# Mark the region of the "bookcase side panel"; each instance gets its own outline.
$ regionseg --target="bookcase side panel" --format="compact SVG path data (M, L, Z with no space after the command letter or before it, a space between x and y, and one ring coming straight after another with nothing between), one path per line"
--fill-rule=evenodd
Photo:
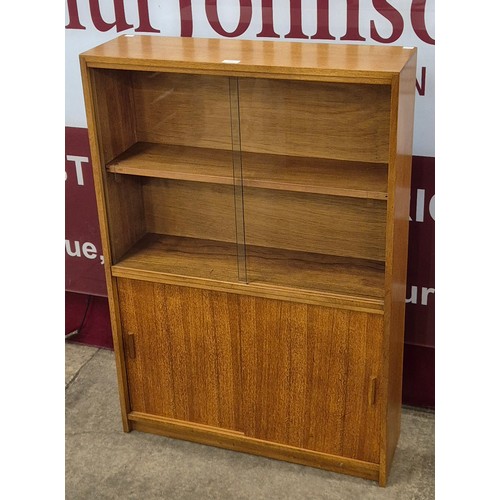
M113 132L109 127L109 118L105 114L110 111L108 104L112 103L119 106L119 100L112 99L107 103L105 98L108 92L115 90L125 96L125 101L130 104L127 78L124 73L114 81L114 85L107 89L105 73L88 67L85 57L80 57L82 77L92 159L93 173L99 219L99 223L104 257L104 267L107 287L117 374L117 378L123 430L127 432L131 429L127 417L130 408L120 321L120 312L117 297L116 283L111 273L111 266L113 260L108 222L109 212L106 202L107 182L105 171L105 163L123 148L127 147L129 143L134 141L133 119L124 117L125 125L117 124L118 139L114 139ZM129 106L126 112L132 112Z
M386 279L385 322L386 335L384 348L386 353L385 381L387 389L387 398L386 417L382 431L383 445L381 458L380 483L385 485L399 437L402 396L402 380L404 335L409 216L414 109L415 95L416 51L413 56L393 84L393 110L391 122L391 154L392 160L389 165L389 183Z
M91 76L95 102L96 116L96 127L98 135L103 166L109 162L136 142L136 131L133 88L130 72L121 70L99 69L91 69Z
M140 178L129 176L122 176L115 174L105 173L106 183L107 188L106 191L108 218L110 241L113 264L117 262L146 232L142 187Z

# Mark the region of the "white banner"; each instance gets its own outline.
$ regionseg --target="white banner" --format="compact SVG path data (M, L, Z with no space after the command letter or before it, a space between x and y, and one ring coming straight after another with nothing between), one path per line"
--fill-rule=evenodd
M418 48L414 146L413 155L434 157L435 153L435 115L434 0L298 0L78 0L66 0L66 126L87 128L78 56L82 52L122 34L130 33L169 36L187 36L211 38L231 38L329 43L414 46Z

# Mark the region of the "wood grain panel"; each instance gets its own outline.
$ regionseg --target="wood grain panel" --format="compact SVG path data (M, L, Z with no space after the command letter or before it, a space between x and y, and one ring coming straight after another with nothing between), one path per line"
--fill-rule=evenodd
M118 279L118 287L122 316L123 332L134 335L135 353L133 357L128 353L127 362L131 407L134 411L216 427L237 430L241 428L239 411L241 394L240 374L239 325L238 305L235 296L217 292L210 292L189 288L148 283L132 280Z
M387 400L387 405L382 432L383 445L381 460L380 484L385 486L399 438L402 392L403 353L404 339L407 263L408 249L409 209L410 198L413 128L413 118L415 99L414 77L416 69L416 55L415 53L399 76L395 79L392 92L391 141L391 161L389 167L389 183L390 195L388 201L388 215L387 250L386 295L385 299L386 337L385 349L387 362L385 369L384 383L382 389Z
M369 407L369 381L374 377L379 378L382 343L382 319L369 318L367 314L249 297L240 297L241 317L241 338L243 361L242 380L244 392L248 397L243 400L243 413L246 417L245 434L259 439L377 463L379 459L379 434L375 431L380 424L380 400ZM354 327L360 327L353 336Z
M133 92L130 72L124 71L116 71L101 69L93 69L91 75L95 102L96 118L96 125L103 164L107 163L124 151L137 141L135 129L135 118Z
M381 261L385 260L385 241L386 205L384 201L376 200L335 197L288 192L263 190L248 188L244 190L244 200L246 243L252 245L326 254Z
M342 389L347 387L349 372L349 339L348 335L351 312L334 310L328 311L321 308L310 308L307 312L307 343L308 383L311 389L308 393L307 404L309 411L306 417L306 429L315 429L305 435L306 447L310 449L327 450L341 454L346 440L344 436L350 432L344 421L347 393ZM331 380L335 380L335 387L331 391L329 385ZM323 360L328 360L325 366L321 364Z
M380 424L381 404L382 400L376 390L382 377L383 361L382 351L384 326L383 317L375 315L352 313L349 319L348 336L349 348L346 354L348 370L348 376L345 387L347 402L344 415L345 432L343 438L343 455L357 457L363 456L369 461L380 462ZM376 402L373 404L374 397Z
M134 96L137 126L137 136L139 141L162 143L231 150L231 131L228 78L223 77L197 76L157 73L139 72L134 74Z
M234 195L234 186L203 183L178 181L162 179L145 179L143 188L146 225L148 232L236 243Z
M270 153L295 156L379 162L387 162L390 112L390 87L386 86L348 85L252 79L239 79L241 146L243 151Z

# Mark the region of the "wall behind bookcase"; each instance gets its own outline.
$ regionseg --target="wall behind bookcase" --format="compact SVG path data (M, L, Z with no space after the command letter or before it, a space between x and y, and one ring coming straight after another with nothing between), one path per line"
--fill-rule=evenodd
M434 123L434 0L402 0L393 6L384 1L361 2L357 0L234 0L226 2L211 0L166 0L162 2L149 2L142 0L111 0L96 2L85 0L66 0L66 143L65 156L66 178L66 229L65 242L67 309L66 327L68 331L78 327L86 308L87 296L95 297L88 311L86 325L73 341L108 347L112 344L106 305L106 291L88 138L78 56L81 52L122 34L137 34L268 40L283 41L416 46L418 50L413 169L412 179L403 394L403 403L414 406L434 407L434 310L435 298L434 275L434 229L435 209L434 166L435 162Z

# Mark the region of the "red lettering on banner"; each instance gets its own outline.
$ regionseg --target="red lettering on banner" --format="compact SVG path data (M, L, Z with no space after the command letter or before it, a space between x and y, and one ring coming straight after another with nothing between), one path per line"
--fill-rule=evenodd
M222 26L219 19L217 8L217 0L206 0L206 4L205 6L207 18L212 28L220 35L227 37L236 37L242 35L248 28L250 24L252 16L252 5L251 0L239 0L240 8L240 18L237 26L234 31L230 32L226 31Z
M113 0L114 14L114 22L105 21L102 16L100 0L79 0L88 3L93 25L99 31L104 32L115 28L119 32L132 28L139 33L161 33L161 31L151 25L149 0L137 0L138 24L136 28L126 20L124 0ZM303 11L302 0L289 0L290 31L283 38L295 39L337 40L330 32L330 0L316 0L316 33L311 36L304 34L302 19ZM236 27L232 32L225 29L220 22L219 11L224 2L215 0L205 0L205 14L209 24L215 32L221 36L230 38L240 36L247 31L252 20L253 12L252 0L239 0L240 16ZM387 0L372 0L372 7L392 25L392 33L387 38L380 34L375 20L370 20L370 38L380 43L392 43L399 39L404 31L405 26L403 14ZM411 27L420 40L428 44L434 45L435 41L428 32L425 20L425 16L427 0L412 0L410 11ZM346 30L340 41L367 41L360 33L360 0L346 0ZM255 37L282 38L275 30L273 0L261 0L262 30ZM192 0L179 0L180 24L180 37L193 37L193 13ZM66 0L69 21L65 29L86 30L85 26L80 22L78 0ZM308 7L307 13L312 12Z
M117 33L123 31L134 27L126 21L123 0L113 0L115 15L115 21L111 23L106 22L102 17L99 0L89 0L90 11L93 23L96 29L102 32L108 31L115 27L116 27Z
M281 36L274 31L273 6L273 0L262 0L262 31L255 36L260 37L278 38Z
M418 78L416 82L416 87L417 91L420 96L424 96L425 95L426 85L426 67L422 67L421 72L421 83L419 83Z
M181 30L181 34L180 32L181 37L191 37L193 32L193 21L191 0L179 0L180 14Z
M149 14L149 9L148 0L138 0L139 26L134 30L137 32L147 32L160 33L160 30L153 28L150 23Z
M359 0L346 0L347 4L347 18L346 23L347 25L346 34L340 38L340 40L347 41L363 41L367 40L359 34Z
M391 43L399 39L403 32L404 28L404 21L402 16L399 11L385 0L372 0L374 8L387 19L392 25L392 34L387 38L383 38L377 31L374 20L370 21L370 35L373 40L383 43Z
M285 36L285 38L289 38L300 39L309 38L302 30L302 9L301 0L290 0L290 31Z
M413 29L416 35L424 42L435 46L435 41L429 34L426 27L425 20L425 14L426 0L413 0L411 7L411 21Z
M77 0L67 0L67 6L68 10L69 22L66 26L65 29L85 30L86 28L80 23L77 2Z
M329 0L317 0L317 30L315 34L311 37L312 39L329 40L335 40L336 38L330 34L329 27Z

